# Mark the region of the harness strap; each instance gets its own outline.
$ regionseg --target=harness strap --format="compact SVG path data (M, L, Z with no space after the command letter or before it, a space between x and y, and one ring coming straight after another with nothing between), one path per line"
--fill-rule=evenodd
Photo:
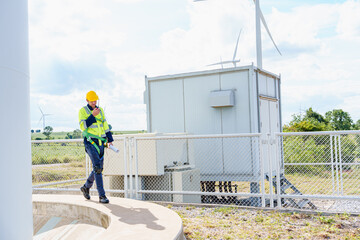
M87 138L88 141L95 147L99 154L100 154L100 150L96 143L90 138L95 138L99 140L100 141L104 142L105 147L107 143L107 139L105 138L100 137L96 135L89 133L88 133L87 129L82 133L83 137ZM101 145L101 142L99 142L99 145Z

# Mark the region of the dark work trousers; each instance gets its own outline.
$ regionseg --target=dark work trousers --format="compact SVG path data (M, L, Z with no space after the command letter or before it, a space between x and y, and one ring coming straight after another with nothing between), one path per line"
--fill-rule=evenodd
M98 169L103 169L104 155L104 145L103 143L100 147L97 143L99 141L94 141L98 146L100 150L100 155L98 152L96 148L89 142L85 139L84 141L85 149L86 152L89 156L92 162L93 167L93 171L90 174L84 186L87 188L91 188L95 179L96 183L96 184L99 196L105 196L105 192L103 186L103 180L101 171L97 170Z

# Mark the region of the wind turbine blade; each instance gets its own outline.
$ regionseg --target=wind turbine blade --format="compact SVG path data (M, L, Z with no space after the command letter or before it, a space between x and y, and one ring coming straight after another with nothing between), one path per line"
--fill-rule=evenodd
M43 111L41 109L39 105L39 109L41 112L43 116Z
M236 56L238 45L239 40L242 30L243 29L241 29L238 36L236 45L233 57L233 61L234 61Z
M261 10L260 9L260 14L261 20L269 36L278 52L281 56L282 56L282 55L275 42L271 34L266 22Z
M233 63L235 61L221 61L223 62L219 62L212 64L207 65L207 66L211 66L216 65L229 63Z
M44 116L42 116L39 121L38 124L40 123L43 117Z

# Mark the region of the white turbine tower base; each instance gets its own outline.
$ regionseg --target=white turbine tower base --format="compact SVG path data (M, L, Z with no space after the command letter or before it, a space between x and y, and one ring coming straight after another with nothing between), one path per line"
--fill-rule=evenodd
M2 136L0 139L0 162L1 170L0 179L1 187L0 210L0 239L7 239L11 240L20 239L33 239L32 195L31 158L30 114L29 73L28 40L28 15L27 0L0 0L0 77L1 81L0 94L0 101L4 109L5 116L11 117L0 117L0 123Z

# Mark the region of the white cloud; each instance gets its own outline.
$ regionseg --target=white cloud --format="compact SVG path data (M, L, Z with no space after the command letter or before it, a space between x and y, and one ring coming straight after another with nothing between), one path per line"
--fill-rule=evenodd
M78 59L85 54L96 51L110 51L124 40L126 37L120 29L114 32L112 19L108 17L114 14L105 3L93 0L80 0L76 1L64 0L55 0L51 1L31 1L39 5L30 4L30 26L29 30L30 34L30 44L33 53L40 51L42 55L50 57L57 56L63 59L71 61Z
M360 1L359 1L350 0L345 3L339 8L339 15L340 13L339 21L337 26L337 30L339 34L340 34L342 38L347 39L353 40L354 38L359 41L360 37Z

